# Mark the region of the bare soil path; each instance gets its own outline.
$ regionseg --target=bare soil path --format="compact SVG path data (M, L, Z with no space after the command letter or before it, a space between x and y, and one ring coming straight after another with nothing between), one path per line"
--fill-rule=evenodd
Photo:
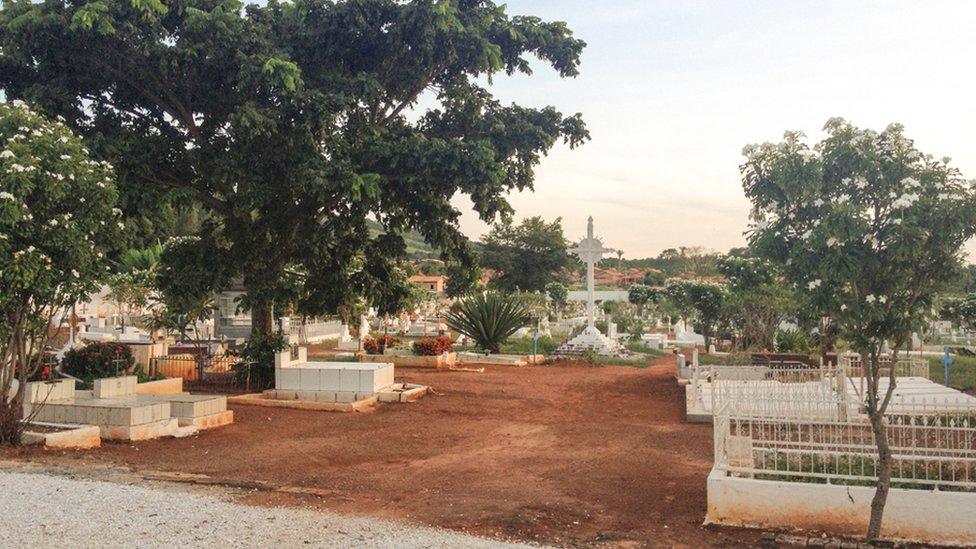
M482 373L397 369L397 380L431 385L437 393L412 404L379 406L374 412L350 414L235 406L236 424L192 437L127 444L109 444L90 452L56 452L36 450L0 451L0 457L73 467L122 466L139 472L164 471L206 476L206 481L258 488L242 499L249 504L309 506L405 521L492 537L560 545L735 546L755 544L760 533L746 530L701 527L706 507L705 481L711 465L711 426L684 424L683 395L673 378L673 358L664 356L646 369L591 366L573 362L526 368L490 366Z

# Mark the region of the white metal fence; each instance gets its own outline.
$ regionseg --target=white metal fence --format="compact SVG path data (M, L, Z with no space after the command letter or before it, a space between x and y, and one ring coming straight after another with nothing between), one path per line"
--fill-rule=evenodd
M908 377L929 378L929 363L925 359L901 355L894 361L895 377ZM849 378L858 378L864 376L863 363L861 355L850 353L839 355L839 366L844 368ZM883 355L879 357L881 377L889 377L893 362L891 355Z
M714 417L716 468L730 474L761 479L870 486L876 482L879 463L875 441L870 425L862 415L844 419L766 417L751 410L741 410L731 402L723 404ZM976 491L976 410L937 412L929 408L919 413L887 416L887 436L893 455L892 487Z

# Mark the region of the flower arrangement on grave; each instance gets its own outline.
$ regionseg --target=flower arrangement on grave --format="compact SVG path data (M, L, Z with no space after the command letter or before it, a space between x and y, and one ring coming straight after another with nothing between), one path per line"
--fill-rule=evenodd
M132 369L135 362L131 350L126 345L116 342L93 342L80 349L71 349L66 353L62 362L62 370L67 374L81 379L84 385L90 386L94 379L123 375Z
M446 352L451 352L453 349L453 340L448 336L439 336L432 338L423 338L414 342L413 347L413 354L419 356L438 356Z
M363 348L367 354L376 355L383 354L386 348L391 348L401 343L400 339L388 334L384 334L374 338L370 337L364 340L363 344Z

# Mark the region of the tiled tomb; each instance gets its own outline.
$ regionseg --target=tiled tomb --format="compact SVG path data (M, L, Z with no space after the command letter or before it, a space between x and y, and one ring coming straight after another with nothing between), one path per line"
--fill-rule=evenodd
M34 417L35 421L62 424L85 424L99 426L101 439L118 440L141 440L178 435L180 427L208 428L233 422L233 412L226 410L226 398L222 396L175 394L137 394L137 379L135 375L95 380L93 391L73 391L69 397L63 390L51 391L47 398L34 399L27 408L38 407ZM58 385L70 385L73 390L74 380L61 380Z
M291 352L287 351L277 354L275 358L275 389L264 392L266 397L279 400L297 400L327 403L352 403L378 397L386 391L392 391L394 386L394 365L390 363L322 362L307 361L307 348L298 348L298 358L292 359Z

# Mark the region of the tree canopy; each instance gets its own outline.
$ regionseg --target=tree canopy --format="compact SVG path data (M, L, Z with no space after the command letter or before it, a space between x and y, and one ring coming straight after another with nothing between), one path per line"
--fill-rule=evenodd
M496 271L497 275L491 282L493 287L507 291L519 290L532 292L545 291L547 284L556 280L563 271L572 267L575 263L567 251L567 245L560 218L548 223L540 217L529 217L516 226L509 218L496 225L484 239L481 260L482 266Z
M881 465L868 533L870 539L878 536L892 468L891 454L887 442L884 417L896 384L895 368L890 368L888 389L881 395L879 356L887 340L897 352L932 314L935 294L955 277L962 263L962 246L976 231L976 193L972 182L967 180L945 159L936 159L919 151L897 123L880 132L859 128L837 117L826 123L826 138L811 148L804 141L802 132L786 132L783 142L747 146L742 170L744 191L753 204L754 227L749 241L756 252L781 266L786 276L807 297L806 304L833 320L840 334L865 358L866 406L878 448Z
M301 0L244 6L236 0L180 0L176 1L100 0L83 3L6 1L0 15L0 86L8 98L25 98L49 114L63 116L88 142L93 155L115 163L121 195L128 214L152 207L160 197L180 197L202 205L206 214L199 236L215 268L242 279L259 328L267 330L286 267L302 274L300 281L312 312L331 313L348 300L348 291L367 298L382 312L392 311L407 292L399 260L406 253L402 234L413 228L451 260L470 263L467 239L457 230L460 211L449 202L457 193L469 196L480 218L489 222L510 212L506 192L532 188L535 165L560 139L573 148L589 137L579 115L565 116L553 109L501 104L481 82L497 74L532 73L529 59L536 58L564 77L576 76L583 44L563 23L507 14L491 1ZM380 221L385 232L371 235L369 219Z

